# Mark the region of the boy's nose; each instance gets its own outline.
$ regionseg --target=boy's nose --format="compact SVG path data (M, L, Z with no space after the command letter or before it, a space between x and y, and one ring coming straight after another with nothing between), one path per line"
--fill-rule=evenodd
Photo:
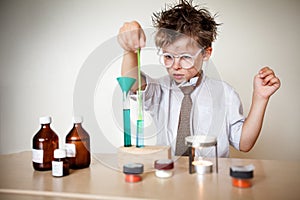
M173 69L177 70L181 68L180 62L180 58L176 58L175 56L174 61L174 62L172 66Z

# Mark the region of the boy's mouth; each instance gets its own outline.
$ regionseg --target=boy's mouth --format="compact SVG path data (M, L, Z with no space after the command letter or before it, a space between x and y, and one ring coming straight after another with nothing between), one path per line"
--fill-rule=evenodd
M173 74L174 79L177 80L182 80L184 77L184 75L182 74Z

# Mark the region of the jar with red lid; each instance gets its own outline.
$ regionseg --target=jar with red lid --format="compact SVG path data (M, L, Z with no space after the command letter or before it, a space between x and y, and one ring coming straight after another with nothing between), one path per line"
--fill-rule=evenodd
M161 160L157 160L154 162L155 174L156 176L160 178L168 178L173 176L174 170L174 164L173 160L169 159L159 159Z

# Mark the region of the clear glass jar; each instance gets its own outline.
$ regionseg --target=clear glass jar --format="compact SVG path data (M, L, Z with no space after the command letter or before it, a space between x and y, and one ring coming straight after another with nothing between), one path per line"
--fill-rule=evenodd
M131 183L139 182L142 181L142 177L141 174L143 173L144 169L144 165L141 163L128 163L123 166L123 172L125 175L125 181Z
M155 174L156 176L160 178L168 178L173 176L174 170L174 164L173 160L169 159L159 159L161 160L157 160L154 162Z
M236 187L243 188L248 188L252 186L252 182L254 167L251 163L250 165L242 166L234 166L230 167L230 175L232 178L232 185Z

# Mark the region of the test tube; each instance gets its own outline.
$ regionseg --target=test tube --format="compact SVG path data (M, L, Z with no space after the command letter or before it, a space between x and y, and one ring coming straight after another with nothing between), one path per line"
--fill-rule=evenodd
M140 148L143 147L144 147L144 106L144 95L142 91L137 91L137 95L138 111L137 128L136 137L136 146Z
M144 102L142 88L142 76L141 71L140 52L141 49L138 49L137 52L138 70L138 86L137 95L138 113L137 125L136 140L136 146L139 148L144 147L144 115L143 106Z
M131 143L131 129L130 110L130 104L129 91L136 80L134 78L126 77L118 77L117 80L122 90L123 110L123 118L124 136L124 147L128 147L132 146Z

